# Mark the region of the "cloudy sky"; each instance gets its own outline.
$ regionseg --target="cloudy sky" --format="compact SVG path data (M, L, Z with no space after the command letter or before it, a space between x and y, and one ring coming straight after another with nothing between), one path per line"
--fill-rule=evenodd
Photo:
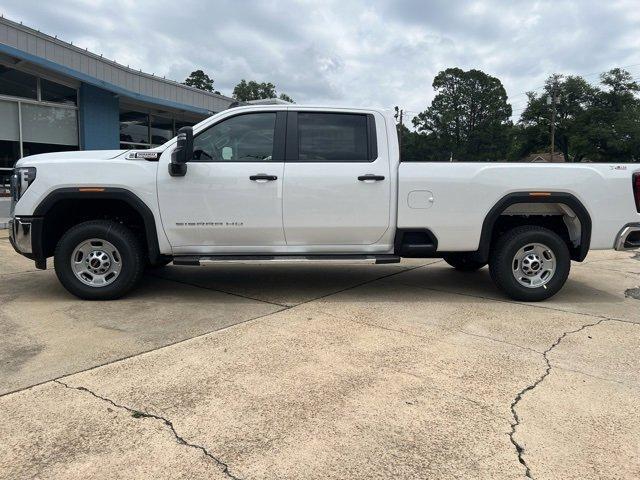
M194 69L201 68L214 78L216 88L229 96L239 79L269 81L301 103L312 103L392 107L399 104L411 113L425 109L433 96L432 81L437 72L447 67L478 68L503 80L516 115L525 103L523 92L538 88L552 72L581 74L594 83L600 72L616 66L626 66L640 80L640 6L638 0L472 1L444 0L302 0L294 1L240 0L218 1L176 0L170 1L58 0L54 2L27 0L4 0L0 10L5 16L135 68L181 81Z

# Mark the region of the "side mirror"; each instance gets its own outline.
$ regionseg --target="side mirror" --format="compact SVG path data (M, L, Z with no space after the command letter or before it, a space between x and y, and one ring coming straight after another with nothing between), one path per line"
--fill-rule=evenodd
M193 156L193 131L192 127L183 127L178 130L177 143L176 147L171 155L171 162L169 165L169 174L174 177L181 176L185 176L187 171L187 162L191 160Z

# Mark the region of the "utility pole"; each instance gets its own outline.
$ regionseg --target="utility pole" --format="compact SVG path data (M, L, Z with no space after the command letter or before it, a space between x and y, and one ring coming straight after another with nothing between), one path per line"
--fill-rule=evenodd
M395 108L395 118L399 121L399 125L398 138L399 145L400 159L402 154L403 132L403 109L399 109L398 105Z
M555 128L556 106L556 93L555 86L552 94L552 98L551 121L551 140L550 138L551 145L551 149L550 160L552 164L554 162L555 144Z
M555 134L556 112L556 105L560 103L560 97L557 93L557 77L554 77L551 96L549 98L549 103L551 103L551 119L550 142L550 162L553 163L554 162L555 148Z
M400 119L400 126L399 145L399 149L400 153L402 153L403 135L403 108L402 110L401 108L399 117Z

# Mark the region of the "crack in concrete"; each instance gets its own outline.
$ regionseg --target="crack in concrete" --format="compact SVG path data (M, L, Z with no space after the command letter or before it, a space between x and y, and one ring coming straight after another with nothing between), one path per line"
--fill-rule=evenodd
M598 325L606 321L635 325L640 325L640 323L629 320L601 315L569 310L536 304L520 302L484 296L426 287L421 285L411 284L400 282L404 286L416 288L448 294L470 297L501 303L507 303L577 315L599 319L597 321L583 325L577 329L565 332L546 350L542 354L544 360L547 366L544 373L533 383L526 387L517 394L510 406L514 422L511 423L510 440L516 450L518 456L518 460L525 468L525 474L527 478L533 478L530 468L524 459L525 448L515 440L515 435L517 427L520 423L520 419L517 414L516 407L526 393L536 388L550 374L552 367L548 355L565 337L571 334L577 333L587 328ZM640 260L640 253L638 253L632 258Z
M205 456L213 461L221 470L224 475L233 480L241 480L240 477L233 475L230 471L228 464L216 457L203 446L189 442L178 434L172 422L168 419L161 416L144 412L119 404L108 398L97 394L85 387L79 386L80 387L71 386L57 379L53 382L60 384L66 388L88 393L96 398L106 402L117 408L122 409L128 412L135 418L148 418L161 421L171 432L175 438L177 443L201 451Z
M511 423L510 440L516 450L519 463L523 465L525 469L525 477L535 479L529 466L524 458L525 450L524 446L519 443L515 438L516 431L521 421L516 409L517 405L521 401L525 394L533 390L545 380L551 372L552 365L547 355L562 342L561 341L569 335L581 332L587 328L596 326L606 321L615 321L615 319L601 318L598 321L586 324L574 330L567 331L561 334L554 342L551 346L542 353L543 358L546 364L546 368L542 375L531 384L522 389L515 397L510 406L513 422Z

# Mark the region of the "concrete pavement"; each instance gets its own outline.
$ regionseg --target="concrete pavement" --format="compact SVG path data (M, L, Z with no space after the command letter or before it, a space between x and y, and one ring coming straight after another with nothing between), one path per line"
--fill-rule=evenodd
M593 252L585 264L575 264L566 288L552 300L535 305L507 301L491 284L486 270L462 275L438 261L414 261L388 266L231 265L208 268L169 267L148 277L142 289L126 299L109 303L75 301L58 285L53 272L33 271L31 264L10 253L6 240L0 239L0 388L0 478L524 478L639 478L640 469L640 301L625 293L640 286L640 262L630 253Z

